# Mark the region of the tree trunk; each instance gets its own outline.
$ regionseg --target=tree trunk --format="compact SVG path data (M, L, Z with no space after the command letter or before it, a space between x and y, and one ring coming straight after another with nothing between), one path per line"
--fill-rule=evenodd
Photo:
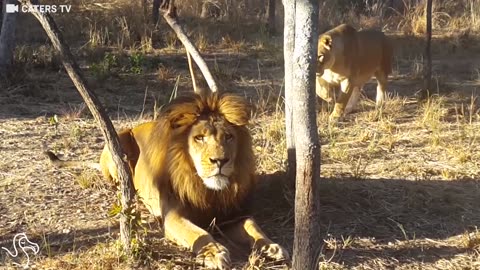
M142 0L142 5L143 13L145 21L147 21L148 13L148 1L146 0Z
M161 2L161 0L153 0L152 11L152 20L154 24L157 24L159 19L159 10Z
M274 34L276 33L275 21L276 15L276 0L268 0L267 5L268 5L267 10L267 29L269 33L273 35Z
M292 96L294 91L292 83L293 81L293 57L295 42L294 44L295 34L295 0L283 0L284 10L284 69L285 113L286 138L287 156L287 177L293 181L295 173L296 164L295 159L295 135L293 127L293 103Z
M315 73L317 49L319 4L317 0L297 0L295 10L295 46L293 58L294 67L293 72L293 92L292 96L294 108L293 113L295 136L296 158L296 182L295 205L295 223L292 266L294 270L313 269L318 269L317 259L321 243L319 232L320 217L319 212L319 190L320 168L320 148L316 120L316 114Z
M432 27L432 0L427 0L426 5L425 13L426 19L426 30L425 35L426 43L424 55L424 88L422 92L422 99L427 98L431 93L431 84L432 68L431 49Z
M122 195L121 200L122 211L120 215L120 228L121 240L125 252L130 255L131 225L128 218L131 216L131 203L134 196L134 192L131 172L126 162L122 158L123 154L117 134L111 122L97 97L87 86L79 68L52 17L47 13L41 13L36 11L32 13L39 21L49 37L54 47L60 55L63 64L68 74L96 120L103 134L110 152L113 160L117 168L121 191ZM31 3L27 2L25 3L31 6Z
M4 13L5 8L3 3L1 4L0 5L0 33L1 31L3 21Z
M4 0L2 6L3 17L2 24L0 31L0 75L6 77L9 70L13 63L15 44L15 39L16 23L18 12L12 13L6 13L6 4L13 4L20 5L16 0Z

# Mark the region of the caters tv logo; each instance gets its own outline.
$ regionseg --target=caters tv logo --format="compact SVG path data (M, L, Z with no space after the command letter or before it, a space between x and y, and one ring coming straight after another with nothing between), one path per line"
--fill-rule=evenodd
M40 12L41 13L67 13L71 11L71 5L32 5L30 6L14 4L6 4L5 12L8 13L15 13L19 12L26 13L30 13L36 11Z

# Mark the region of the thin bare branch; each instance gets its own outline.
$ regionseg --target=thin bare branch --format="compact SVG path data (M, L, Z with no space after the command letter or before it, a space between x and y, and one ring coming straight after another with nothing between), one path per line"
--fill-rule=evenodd
M187 56L189 69L192 81L193 88L195 93L199 93L199 89L197 87L196 79L194 70L193 69L193 65L191 57L187 50L186 54Z

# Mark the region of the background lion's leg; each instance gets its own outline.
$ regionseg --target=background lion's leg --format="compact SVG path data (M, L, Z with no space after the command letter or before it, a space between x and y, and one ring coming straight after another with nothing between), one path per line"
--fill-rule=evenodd
M163 217L165 237L179 245L186 247L192 250L197 256L198 261L205 266L209 268L220 269L230 269L230 258L229 251L222 245L215 241L213 237L207 232L194 224L175 210L171 210Z
M329 83L322 79L321 76L317 76L316 79L316 92L317 96L318 96L324 100L329 103L333 101L334 97L333 90L332 92L332 88L329 84Z
M253 250L257 250L269 258L277 260L282 260L289 259L289 254L284 248L270 240L252 218L247 218L242 221L234 225L225 232L233 241L244 244L248 244Z
M381 71L377 71L375 74L376 80L377 78L377 84L376 105L377 108L382 106L384 104L386 96L387 87L388 81L388 77L385 73Z
M348 114L354 110L360 98L361 94L361 88L356 86L355 86L352 91L352 94L349 100L348 101L344 114Z
M354 88L353 84L348 80L345 80L341 82L341 90L337 99L336 102L334 109L330 116L330 121L335 121L344 116L346 107Z

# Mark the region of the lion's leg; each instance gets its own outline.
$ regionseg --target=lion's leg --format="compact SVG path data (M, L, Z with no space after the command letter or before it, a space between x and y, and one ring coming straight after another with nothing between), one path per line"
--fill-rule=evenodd
M376 80L377 78L377 84L376 105L377 108L382 106L383 105L385 101L387 88L388 80L387 75L384 74L384 72L378 71L375 74Z
M320 98L329 103L333 101L332 88L326 81L321 78L321 76L316 76L316 93Z
M344 115L348 114L354 110L359 100L361 95L361 91L360 87L354 87L352 91L352 94L347 104Z
M335 106L333 111L330 116L330 121L336 121L340 118L344 116L346 107L354 88L352 83L348 80L345 80L341 82L341 90L338 98L337 98Z
M289 259L289 255L287 251L281 246L275 243L267 237L265 233L261 229L252 218L247 218L242 221L236 224L232 227L226 232L229 237L233 240L240 243L247 244L254 250L257 250L267 257L276 260L282 260Z
M214 238L207 232L194 224L183 216L176 210L172 210L167 213L163 220L164 226L165 237L170 240L180 245L191 249L197 256L200 263L209 268L218 269L230 269L230 258L229 251L223 246L214 240Z

